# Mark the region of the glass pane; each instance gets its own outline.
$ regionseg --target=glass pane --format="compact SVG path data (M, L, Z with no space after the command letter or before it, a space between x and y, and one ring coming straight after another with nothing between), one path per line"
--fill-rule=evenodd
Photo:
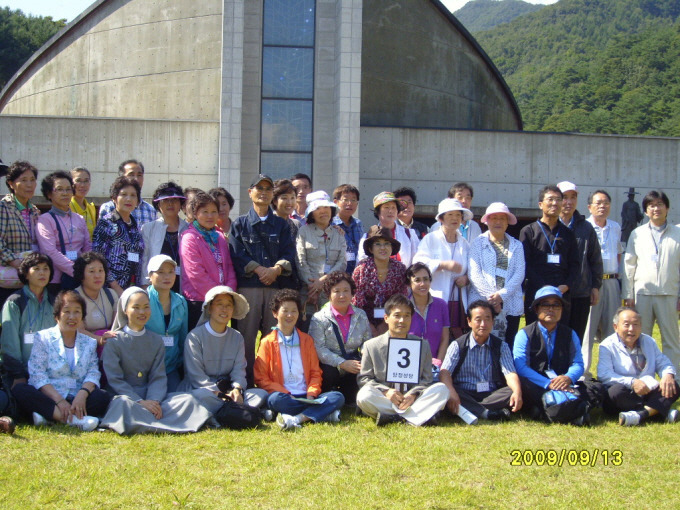
M262 139L261 146L262 150L312 151L312 101L296 101L262 100Z
M314 50L309 48L294 48L264 47L263 52L263 69L262 92L263 97L296 98L313 99L313 78Z
M299 46L314 46L314 40L315 0L265 0L264 7L264 44Z
M312 159L310 153L261 153L261 173L268 175L274 179L288 178L297 173L305 173L311 176L312 172Z

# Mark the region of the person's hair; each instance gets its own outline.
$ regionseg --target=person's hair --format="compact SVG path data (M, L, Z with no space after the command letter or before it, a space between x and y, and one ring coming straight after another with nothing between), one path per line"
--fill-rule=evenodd
M281 179L274 181L273 197L272 204L272 208L275 209L277 199L282 195L290 193L296 194L295 189L293 185L291 180L287 179Z
M393 309L397 307L405 307L409 308L412 315L415 311L413 303L405 296L401 294L395 294L390 297L385 303L384 308L386 316L390 314Z
M650 190L644 197L642 201L642 209L646 212L648 205L655 200L661 199L668 210L670 207L669 197L661 190Z
M81 307L82 314L83 320L87 313L87 309L85 299L80 294L73 290L61 290L57 295L55 299L54 305L54 309L53 314L55 318L58 318L64 306L70 301L74 301L78 303Z
M119 176L123 176L125 173L125 166L129 164L133 164L138 165L142 172L143 173L145 173L144 166L141 161L139 161L135 159L127 159L120 164L118 168L118 172Z
M297 290L289 289L281 289L274 295L270 303L270 309L274 314L278 311L284 302L293 302L296 304L299 314L302 310L302 304L300 295Z
M561 190L555 185L550 184L552 185L547 185L542 188L539 192L538 199L539 202L543 202L545 195L549 192L553 192L559 194L560 197L563 198L563 194Z
M50 257L44 254L37 252L32 252L23 259L17 271L19 279L24 285L28 284L28 275L29 269L42 263L47 263L50 273L48 283L52 280L54 273L54 269L52 261Z
M467 320L471 320L472 316L472 312L474 309L481 308L487 309L491 314L492 318L495 318L497 314L496 313L492 306L489 302L485 300L480 299L474 301L468 305L468 308L466 314Z
M474 191L472 186L465 182L457 182L451 186L447 194L448 198L455 198L455 194L458 192L466 189L469 190L471 198L475 197L474 196Z
M311 187L312 185L312 181L310 177L307 174L303 173L296 173L290 178L291 182L295 180L306 179Z
M330 294L333 287L337 285L343 281L347 282L350 286L351 292L353 296L356 291L356 284L348 273L343 271L334 271L329 273L323 283L322 289L325 294L330 297Z
M95 261L99 261L103 266L105 274L105 280L107 280L109 271L106 258L100 253L92 251L82 253L74 262L73 267L73 278L80 282L82 282L84 278L84 274L87 266Z
M58 179L66 179L69 181L72 191L74 191L74 186L72 176L68 172L59 170L51 173L44 177L41 183L41 192L45 199L50 200L48 195L53 192L54 182Z
M594 197L597 194L604 194L611 203L611 198L610 194L606 191L601 189L598 189L590 194L588 197L588 202L587 200L588 205L592 205Z
M409 187L404 187L397 188L393 193L397 199L402 196L409 196L412 200L415 206L417 199L417 197L414 189Z
M219 212L219 203L217 199L205 192L201 191L195 195L192 199L190 204L192 216L195 220L198 210L211 204L215 205Z
M76 167L75 167L70 171L72 178L73 176L73 174L77 172L86 172L91 179L91 173L86 167L78 166Z
M409 282L414 277L417 272L421 270L425 270L429 277L431 281L432 275L431 271L427 265L422 262L417 262L408 267L406 273L406 277Z
M141 201L141 188L137 181L131 178L124 176L120 176L115 179L110 188L110 198L115 201L121 190L127 187L133 187L136 191L138 202L138 206Z
M15 191L10 187L10 183L18 179L23 173L27 171L31 171L37 180L38 172L37 168L30 163L26 161L16 161L8 167L8 170L6 176L6 183L8 188L13 195Z
M313 210L306 218L306 223L309 224L313 224L315 223L314 212ZM324 207L329 207L331 211L331 220L337 214L337 210L335 207L325 206L321 206Z
M217 187L209 190L208 194L214 198L219 201L219 197L222 197L226 199L229 205L230 209L234 207L235 201L233 197L225 188L221 187Z
M343 194L347 194L352 193L356 195L356 199L359 200L360 198L360 194L359 189L355 186L351 184L342 184L334 189L332 197L335 200L340 200L342 195Z
M620 314L626 311L631 311L635 313L638 317L640 316L639 312L633 307L629 306L622 306L616 309L616 311L612 318L613 324L618 324Z
M160 209L160 201L155 201L160 197L164 196L168 196L169 192L174 195L184 195L182 187L177 184L173 181L168 181L170 182L163 183L158 186L154 192L152 205L158 212ZM180 206L183 206L186 200L185 198L180 198Z
M379 212L381 207L391 202L395 203L397 207L397 211L400 212L403 210L403 206L401 204L398 200L394 201L391 201L383 203L374 208L373 212L376 219L379 219Z

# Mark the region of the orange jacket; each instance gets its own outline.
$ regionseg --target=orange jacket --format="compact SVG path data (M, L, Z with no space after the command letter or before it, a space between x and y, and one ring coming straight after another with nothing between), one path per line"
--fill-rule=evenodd
M261 340L254 366L254 378L257 386L271 393L275 392L290 393L284 385L284 376L282 366L282 361L277 333L277 329L273 331ZM322 374L313 338L304 332L297 330L300 340L300 348L304 375L307 386L307 393L315 397L321 393Z

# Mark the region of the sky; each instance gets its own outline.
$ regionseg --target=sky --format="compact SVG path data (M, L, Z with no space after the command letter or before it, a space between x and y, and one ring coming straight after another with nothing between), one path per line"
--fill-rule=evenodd
M12 9L21 9L25 14L29 14L43 16L51 16L55 20L64 18L68 21L72 20L94 2L94 0L0 0L0 6L8 6ZM443 3L453 12L459 9L466 4L468 0L442 0ZM552 4L558 0L525 0L530 3L537 4Z

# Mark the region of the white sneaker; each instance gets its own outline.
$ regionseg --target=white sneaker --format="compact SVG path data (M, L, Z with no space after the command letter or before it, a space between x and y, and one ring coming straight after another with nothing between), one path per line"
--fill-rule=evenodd
M91 416L84 416L81 420L74 415L70 423L66 423L70 426L74 426L78 428L84 432L89 432L94 430L98 427L99 423L99 419L95 417Z
M624 412L619 413L619 424L622 426L635 426L639 425L640 421L640 415L635 411L630 411Z
M673 423L677 422L680 418L680 413L677 409L673 409L668 412L666 419L668 423Z
M298 419L294 416L289 415L287 414L279 413L276 419L276 422L279 426L282 431L300 428L301 426Z
M326 417L326 421L332 423L339 423L341 419L340 416L340 412L341 411L337 410L331 413Z
M48 422L43 416L36 412L32 413L33 422L35 426L43 426L48 425Z

